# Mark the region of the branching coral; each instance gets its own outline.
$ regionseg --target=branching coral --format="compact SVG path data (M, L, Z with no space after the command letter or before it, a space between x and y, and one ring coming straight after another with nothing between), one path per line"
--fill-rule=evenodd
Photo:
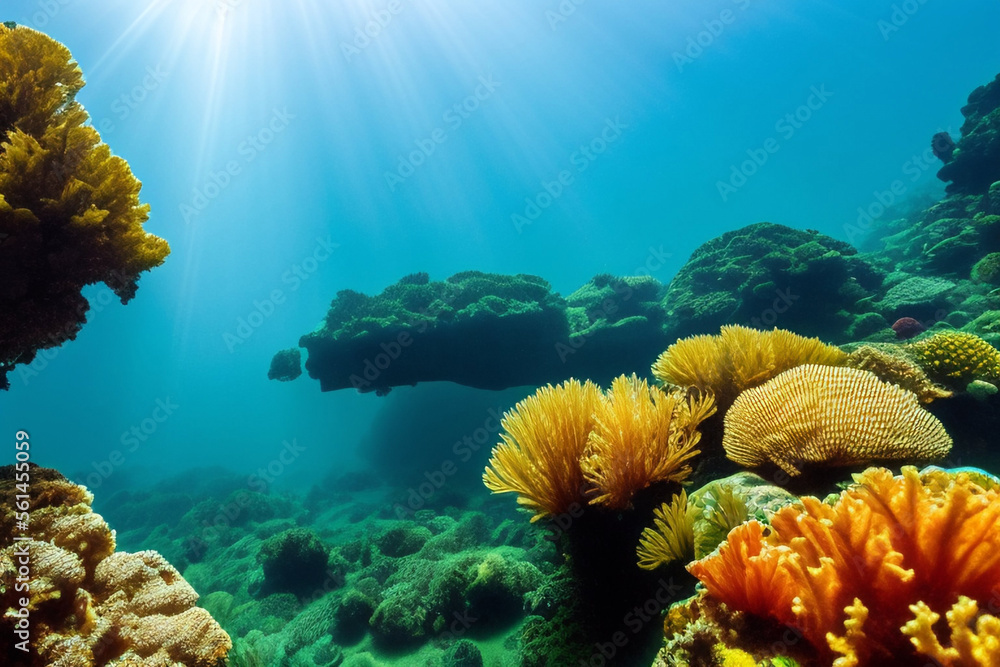
M909 606L915 617L902 628L902 632L910 637L917 650L947 667L957 667L961 665L979 665L983 667L1000 667L1000 618L987 614L980 615L977 602L965 596L959 596L958 600L946 614L950 635L951 647L942 646L934 629L941 616L922 602Z
M725 604L731 613L743 612L795 628L811 645L819 659L839 667L874 664L883 659L897 665L924 664L918 654L943 659L945 664L981 665L996 664L979 659L997 644L997 619L984 614L973 624L979 608L1000 596L1000 490L983 488L966 472L953 473L946 482L940 473L923 478L914 467L905 467L899 477L882 468L868 468L831 506L811 497L778 511L772 518L770 535L754 520L735 528L717 554L691 564L688 569L705 584L709 598ZM933 628L941 612L949 613L953 647L941 648Z
M615 509L628 508L634 493L656 482L666 481L681 482L692 472L687 461L700 452L696 448L701 436L697 429L701 422L716 411L712 395L691 396L681 391L665 392L634 376L615 379L604 400L596 405L595 422L581 463L586 479L596 487L597 493L591 502Z
M985 381L995 384L1000 382L1000 352L980 337L973 334L955 331L946 331L908 345L907 350L917 361L931 378L946 385L960 389L974 381Z
M634 493L656 482L668 481L681 482L691 471L686 461L697 454L698 425L715 410L711 395L696 396L679 390L667 393L634 376L617 378L605 396L594 383L571 380L556 387L544 386L503 417L501 443L496 446L484 476L484 484L495 493L518 492L518 503L535 511L534 521L546 515L559 515L588 502L616 509L628 508Z
M915 395L896 386L883 383L873 373L845 367L806 365L785 372L766 383L742 393L726 415L723 445L729 458L744 466L752 467L775 463L792 476L800 474L803 464L819 464L828 466L864 464L879 461L930 461L946 455L953 443L939 420L920 406Z
M195 606L199 596L167 561L156 552L116 553L114 535L102 518L90 510L91 494L54 471L32 467L28 530L17 530L31 539L14 544L14 498L19 491L14 483L13 466L0 469L0 606L0 632L11 638L22 596L27 596L31 627L29 651L23 652L7 642L0 645L0 662L28 667L98 667L141 664L145 667L217 667L222 665L232 643L206 610ZM24 564L19 550L26 551L30 569L30 590L26 593L15 588L17 573L14 563Z
M574 504L584 504L584 475L579 463L594 425L594 413L602 399L600 389L590 381L583 383L571 379L555 387L548 385L517 404L512 412L505 414L502 423L501 443L496 446L484 475L484 484L495 493L517 492L519 504L535 511L532 522L545 516L567 513Z
M0 26L0 278L0 309L18 316L0 319L0 385L5 385L4 375L19 363L30 363L37 351L73 339L85 321L89 305L81 293L83 286L103 282L125 303L135 295L139 274L161 264L169 251L167 242L142 230L150 208L138 200L140 185L123 159L111 155L75 96L84 85L81 71L65 46L30 28Z
M784 371L804 364L837 365L844 364L848 355L836 347L828 345L815 338L806 338L785 330L777 329L765 331L734 325L722 327L719 335L701 335L679 340L668 348L656 361L652 368L653 375L663 383L683 387L694 387L714 395L720 408L726 410L740 392L763 383Z

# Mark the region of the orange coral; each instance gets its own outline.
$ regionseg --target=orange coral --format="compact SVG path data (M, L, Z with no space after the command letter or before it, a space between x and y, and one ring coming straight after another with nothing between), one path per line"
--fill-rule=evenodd
M701 335L679 340L659 356L652 368L653 375L663 383L683 387L695 387L714 396L721 409L726 409L740 392L763 383L784 371L803 364L838 365L844 364L848 356L837 347L826 344L815 338L806 338L786 330L777 329L766 331L735 325L722 326L719 335Z
M716 411L712 395L690 396L681 391L665 392L632 375L615 378L605 400L597 404L594 425L581 463L585 476L598 490L591 502L617 509L628 508L634 493L656 482L665 481L681 482L690 474L691 468L685 462L700 452L695 448L701 436L697 429L701 422Z
M829 466L867 464L878 461L931 461L947 454L953 444L940 421L921 406L913 393L881 381L872 373L848 367L803 365L783 373L762 385L743 392L726 414L723 446L729 458L744 466L752 467L774 462L790 475L800 475L802 464L820 464Z
M920 651L930 650L928 635L909 624L916 614L923 624L931 623L929 613L947 612L964 596L982 606L1000 591L1000 491L976 484L974 476L959 471L944 485L939 474L925 481L913 467L904 467L901 476L893 477L890 471L874 467L855 477L856 484L844 492L832 506L811 498L778 511L771 519L772 533L766 536L755 521L734 529L719 552L689 566L690 571L705 582L709 594L732 609L794 625L825 660L841 654L834 664L838 667L872 664L879 660L909 665ZM989 643L993 625L985 621L980 641ZM925 641L910 643L908 635ZM771 582L762 590L760 581Z
M484 475L484 484L495 493L517 492L519 504L535 511L533 522L545 516L566 513L575 503L584 504L584 479L580 461L594 425L594 412L602 399L600 389L590 381L584 383L571 379L555 387L549 384L517 404L512 412L506 413L502 421L502 442L495 447Z

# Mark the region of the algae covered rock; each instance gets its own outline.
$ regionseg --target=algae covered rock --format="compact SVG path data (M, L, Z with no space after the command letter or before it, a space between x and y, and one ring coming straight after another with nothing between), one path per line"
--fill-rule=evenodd
M1000 252L994 252L986 255L975 264L970 275L974 281L979 282L988 283L994 285L1000 285Z
M911 317L921 320L931 320L937 312L950 306L948 298L956 287L954 282L941 278L934 277L912 276L891 287L876 305L879 310L888 320L893 321L903 317Z
M543 576L536 567L524 561L522 550L503 547L497 549L461 552L439 560L427 560L415 557L407 559L386 579L384 592L370 619L371 630L377 639L391 645L409 645L439 634L461 635L474 625L479 628L496 627L512 620L523 608L525 596L540 584Z
M947 189L948 193L985 193L993 182L1000 181L1000 74L995 80L974 90L969 96L967 105L960 109L965 119L961 129L962 136L950 158L937 174L942 181L951 181Z
M271 365L268 372L268 378L273 380L286 381L290 381L298 378L301 374L301 351L297 348L291 348L277 352L272 359Z
M262 592L287 592L299 595L307 595L322 587L327 574L327 568L329 553L327 549L311 530L304 529L292 529L273 536L264 542L258 554L258 559L262 566L264 574L264 584Z
M765 222L752 225L725 234L700 246L669 284L664 301L667 312L665 328L669 339L714 332L724 324L733 323L762 328L778 326L809 336L821 336L835 343L851 323L853 315L866 312L859 309L858 301L872 296L881 284L884 273L857 255L857 251L848 244L818 233Z
M441 281L431 281L426 273L408 275L375 297L344 289L337 294L323 323L298 343L309 352L305 367L311 377L318 379L323 392L352 387L362 392L387 393L392 387L432 381L449 381L471 387L493 390L558 382L573 375L607 381L623 372L642 372L666 343L662 328L664 315L660 297L662 286L652 278L598 276L566 299L553 292L546 280L526 274L506 275L467 271ZM282 351L273 359L271 375L280 380L288 376L289 351Z

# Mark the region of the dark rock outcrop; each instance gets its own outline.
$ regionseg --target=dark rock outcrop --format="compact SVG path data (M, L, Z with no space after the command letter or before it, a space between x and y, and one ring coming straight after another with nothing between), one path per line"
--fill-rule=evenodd
M883 273L863 258L849 244L815 232L798 230L763 221L725 234L700 246L669 285L664 301L668 311L664 329L671 340L695 334L716 333L721 325L731 323L761 328L781 327L808 336L818 336L833 343L845 339L855 317L867 314L858 310L858 301L872 296L882 283Z

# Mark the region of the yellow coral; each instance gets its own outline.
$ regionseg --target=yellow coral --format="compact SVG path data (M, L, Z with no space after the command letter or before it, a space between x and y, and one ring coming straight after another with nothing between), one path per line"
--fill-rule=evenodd
M1000 618L987 614L980 615L976 601L966 596L959 596L958 600L946 614L950 635L951 647L943 647L933 627L941 617L922 601L910 606L915 618L906 623L901 630L911 641L919 652L932 658L945 667L975 666L984 667L1000 667Z
M741 465L752 467L774 462L792 476L800 474L802 464L853 465L881 461L928 461L943 457L950 449L952 442L939 420L920 406L915 395L896 386L883 383L872 373L846 367L806 365L785 372L766 383L742 393L726 415L723 445L728 457Z
M719 667L757 667L757 661L748 653L740 649L727 647L723 645L717 645L713 650L713 656L716 662Z
M978 380L994 383L1000 380L1000 352L983 339L973 334L956 331L946 331L908 345L907 350L918 362L930 377L944 384L958 388L963 388L971 382Z
M688 560L694 555L694 541L695 537L693 527L698 512L696 507L689 506L686 492L682 490L670 503L664 503L654 511L654 527L648 527L643 530L637 552L639 559L638 564L642 569L652 570L662 565L681 559Z
M784 371L803 364L840 365L846 362L846 353L815 338L806 338L785 330L764 331L737 325L721 327L720 335L701 335L679 340L668 348L656 361L652 368L653 375L663 383L683 387L695 387L714 396L721 409L726 409L740 392L763 383Z
M501 442L494 449L482 480L493 493L517 492L518 503L535 511L532 522L546 515L563 514L587 502L619 509L628 507L634 493L654 483L665 481L681 482L691 471L686 461L698 453L698 424L714 412L714 401L710 395L695 396L679 391L667 393L634 376L617 378L605 396L594 383L570 380L556 387L548 385L521 402L502 421Z
M651 570L677 560L689 560L703 557L715 549L726 537L731 529L747 521L751 517L746 498L754 493L752 489L739 487L732 478L713 482L698 490L690 497L683 491L667 503L654 510L654 525L643 530L637 550L640 568ZM763 516L769 514L765 505L756 507ZM783 498L774 498L775 502L783 502ZM788 493L788 498L794 500L794 496ZM748 478L757 477L747 473ZM758 493L757 500L762 500Z
M517 503L535 511L532 522L548 515L556 515L568 512L574 504L583 504L585 487L580 461L594 425L594 413L602 398L600 389L590 381L584 383L571 379L555 387L548 385L517 404L513 411L505 414L502 423L501 443L495 447L483 478L485 485L495 493L518 493Z
M30 28L0 26L0 150L0 260L0 310L19 313L17 318L0 319L0 389L6 386L5 376L16 363L29 363L37 351L73 339L86 319L88 303L81 294L82 287L104 281L124 303L135 295L139 274L161 264L170 251L167 242L143 230L150 208L139 201L140 184L125 161L111 154L75 97L83 85L82 73L65 46Z
M682 482L690 474L691 468L686 462L700 452L696 448L701 436L697 429L701 422L716 411L712 395L693 396L681 391L666 392L633 375L616 378L604 398L595 408L595 422L581 463L586 479L595 486L597 493L590 502L621 510L629 506L634 493L654 483L664 481Z

